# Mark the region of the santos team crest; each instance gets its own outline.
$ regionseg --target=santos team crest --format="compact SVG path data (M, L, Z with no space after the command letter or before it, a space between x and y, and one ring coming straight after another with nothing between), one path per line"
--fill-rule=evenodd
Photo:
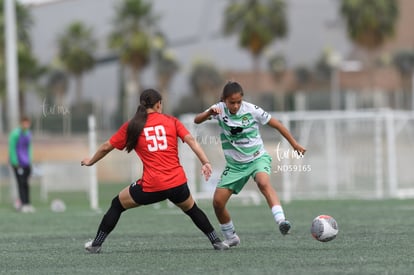
M242 125L244 126L248 126L250 123L249 118L246 116L245 115L242 119Z

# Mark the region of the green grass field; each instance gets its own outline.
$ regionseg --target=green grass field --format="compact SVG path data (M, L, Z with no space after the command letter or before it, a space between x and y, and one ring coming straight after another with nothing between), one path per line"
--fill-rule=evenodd
M85 193L51 194L51 199L57 197L66 201L67 211L63 213L54 213L49 210L49 204L38 201L38 190L34 189L32 195L37 212L33 214L23 214L15 212L5 197L9 189L3 187L0 205L1 226L0 245L0 274L7 274L413 274L414 267L413 252L414 200L352 201L295 201L283 206L293 226L293 232L286 237L280 234L266 205L244 205L235 199L229 206L233 219L242 242L240 246L221 252L213 250L207 239L192 223L188 217L175 208L169 208L164 202L158 210L152 206L142 207L125 212L117 226L105 243L101 254L86 254L83 249L84 242L93 237L103 214L89 211ZM339 233L336 239L327 243L320 243L310 236L310 225L313 218L320 214L329 214L335 217L339 225ZM104 212L112 198L123 185L100 185L100 204ZM217 229L219 228L209 201L199 201L200 205Z

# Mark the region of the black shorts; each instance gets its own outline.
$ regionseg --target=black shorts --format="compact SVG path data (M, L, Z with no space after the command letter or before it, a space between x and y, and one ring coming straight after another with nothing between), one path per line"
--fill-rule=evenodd
M138 181L131 184L129 190L130 195L137 204L142 205L146 205L162 201L167 199L171 201L172 203L177 204L182 202L186 200L190 195L190 191L188 187L187 182L181 185L173 188L161 191L153 192L145 192L142 190L142 186Z

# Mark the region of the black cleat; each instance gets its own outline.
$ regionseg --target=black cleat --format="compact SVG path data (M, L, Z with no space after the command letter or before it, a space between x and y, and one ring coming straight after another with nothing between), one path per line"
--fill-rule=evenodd
M291 225L289 221L286 220L282 222L279 225L279 229L282 235L286 235L289 234L291 227Z

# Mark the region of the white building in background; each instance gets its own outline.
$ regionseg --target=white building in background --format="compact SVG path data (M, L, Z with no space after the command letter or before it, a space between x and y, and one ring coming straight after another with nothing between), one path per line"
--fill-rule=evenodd
M152 0L155 13L160 15L160 28L167 37L176 56L179 61L181 68L180 73L176 75L170 88L171 95L169 100L177 105L182 95L189 93L190 89L188 77L193 61L199 59L205 59L211 61L223 70L242 71L249 70L253 64L248 52L238 47L236 37L224 37L221 33L221 27L224 9L229 1L217 0ZM345 31L341 26L339 18L338 1L326 0L287 0L289 28L288 36L283 40L275 42L267 51L285 55L289 66L307 65L312 66L321 54L324 48L329 46L345 55L350 51L351 46L346 37ZM19 0L23 2L47 2L42 5L29 5L34 19L34 24L31 29L34 52L43 64L52 63L57 53L56 44L57 34L61 32L67 25L76 20L80 20L92 27L99 41L98 56L105 56L108 52L106 45L106 38L112 27L111 23L114 16L114 6L120 1L114 0L66 0L53 2L49 0ZM114 63L97 67L92 71L84 76L83 82L84 92L84 97L92 100L105 109L107 114L111 114L115 110L117 102L116 97L118 89L118 65ZM32 95L28 100L28 112L33 113L40 113L42 101ZM152 71L149 67L143 74L142 79L143 86L154 86L154 76ZM71 102L74 96L74 87L71 83L66 101ZM265 68L265 59L261 64Z

